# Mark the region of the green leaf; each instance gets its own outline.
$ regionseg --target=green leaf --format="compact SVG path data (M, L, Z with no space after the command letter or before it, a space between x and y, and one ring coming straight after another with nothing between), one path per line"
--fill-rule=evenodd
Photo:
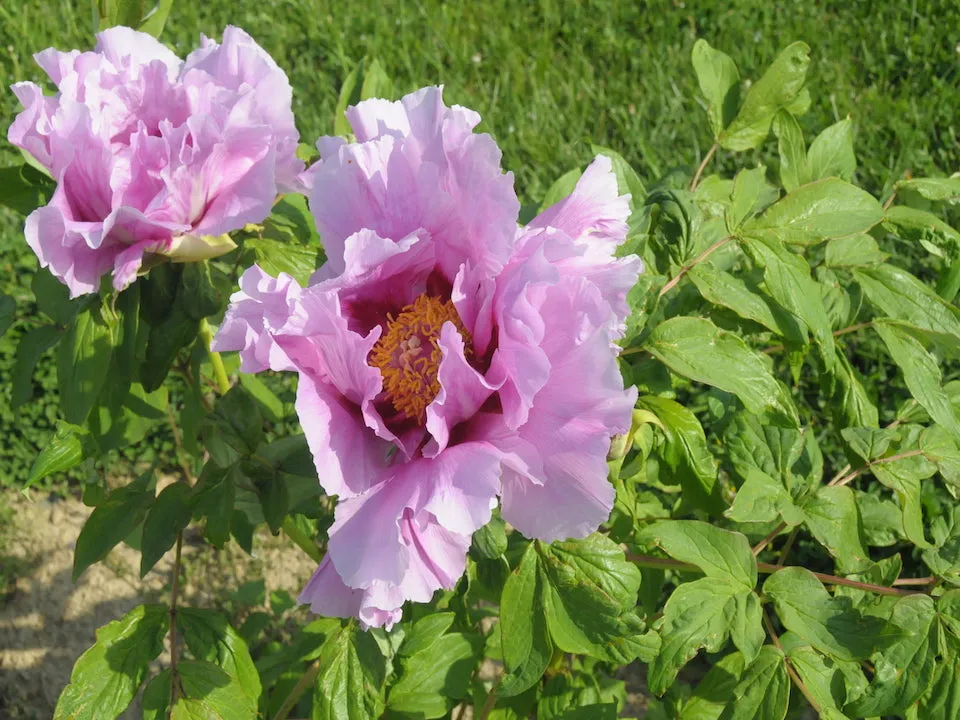
M29 488L36 482L50 475L68 470L80 464L84 460L97 454L96 442L84 428L60 421L50 443L45 445L31 467L29 475L23 489Z
M744 247L757 263L764 268L764 280L767 291L780 305L803 321L813 334L821 350L821 355L828 370L832 368L835 358L834 340L830 321L827 316L818 284L811 276L807 261L790 251L777 238L755 237L744 243Z
M205 537L216 547L223 547L229 538L231 523L236 497L236 482L240 474L236 465L226 469L218 468L214 462L208 462L202 472L194 491L193 514L195 518L206 517Z
M257 375L242 373L239 376L240 385L256 399L266 419L273 423L281 423L285 416L283 402L267 386Z
M147 33L157 38L160 37L173 5L174 0L158 0L153 9L142 15L138 28L139 31Z
M722 130L730 124L736 115L738 109L740 96L740 76L735 62L726 54L711 47L707 41L701 38L695 42L692 52L692 61L701 92L707 102L707 112L715 140L719 138Z
M360 632L351 621L336 634L327 639L320 657L320 671L317 677L314 699L313 720L376 720L383 712L383 693L385 678L385 660L375 639L368 632Z
M649 688L655 695L662 695L673 683L680 669L703 648L708 652L718 652L726 642L729 632L728 606L735 596L743 592L743 586L723 574L680 584L668 599L664 608L660 631L663 643L660 652L649 664L647 683Z
M583 172L578 168L569 171L555 181L547 191L540 206L540 210L542 211L569 196L574 190Z
M350 136L351 128L345 114L348 107L358 104L361 99L361 90L365 61L361 60L347 75L342 82L334 117L334 134L340 136Z
M650 410L658 419L666 440L661 452L664 461L674 477L678 479L683 489L683 499L693 507L717 514L724 508L717 481L718 473L717 464L707 446L707 441L702 426L693 413L675 401L657 396L648 395L639 399L639 406Z
M960 175L955 175L949 178L916 178L898 181L897 188L916 192L928 200L953 203L960 201Z
M810 180L814 181L831 177L836 177L849 182L856 169L856 160L853 147L852 122L849 117L823 130L811 144L807 154L810 176Z
M893 608L890 621L904 631L898 642L885 649L874 659L875 673L874 678L864 694L848 707L848 712L858 717L881 715L900 715L924 693L932 682L938 653L938 623L933 601L930 597L918 594L905 597L899 600Z
M130 484L110 492L104 502L96 507L83 526L76 542L73 571L74 581L92 564L103 559L111 549L130 535L144 519L150 506L154 500L153 484L154 480L152 468Z
M12 409L17 409L27 402L33 397L34 391L32 379L35 367L41 356L62 338L64 331L55 325L42 325L31 329L22 335L18 342L14 364L12 371L12 388L10 405Z
M510 574L504 586L500 607L500 627L505 675L500 685L499 696L508 697L520 694L537 682L545 671L553 655L553 645L547 630L545 614L540 610L541 594L536 546L532 542L527 548L518 567Z
M0 168L0 205L7 207L23 216L29 215L32 211L48 202L54 191L54 183L50 178L29 165L25 164L20 166Z
M741 278L714 267L708 263L703 262L691 268L687 275L693 282L697 289L704 298L715 305L728 308L742 317L755 322L780 335L784 333L768 301L758 289L750 286Z
M772 125L774 133L778 139L778 149L780 161L779 174L782 186L788 193L811 181L805 146L802 132L794 116L786 110L779 110L776 115Z
M859 373L851 364L839 347L835 347L837 361L834 365L832 373L826 376L827 392L831 399L831 407L834 417L834 421L839 427L854 426L877 427L879 423L879 416L877 408L870 397Z
M723 716L731 720L783 720L787 713L790 691L790 682L786 669L783 653L777 648L768 645L763 647L756 659L745 669L733 691L734 698L729 707L730 711Z
M731 197L731 203L727 218L727 231L733 234L747 221L778 199L780 192L766 181L766 168L761 166L757 168L741 170L736 176Z
M59 696L53 720L100 720L119 716L133 700L148 671L148 665L163 651L163 637L168 627L169 613L165 605L140 605L118 620L111 622L97 630L95 644L81 655L74 666L69 684Z
M224 615L211 610L194 608L179 608L177 617L178 628L182 633L188 648L195 658L212 663L226 671L239 685L242 693L246 695L252 705L256 706L262 690L259 676L246 644Z
M824 713L832 712L832 715L822 714L821 717L830 720L840 720L846 717L839 711L849 700L863 692L867 682L858 664L826 657L808 645L793 645L787 653L790 663L797 672ZM780 640L785 643L793 636L787 634Z
M177 672L183 693L172 709L170 720L237 720L257 717L257 707L243 691L236 678L210 662L193 660L183 660L177 664Z
M782 484L757 468L748 468L745 482L738 490L731 507L726 511L725 516L738 523L757 522L771 522L780 518L790 527L800 524L805 518L804 514L794 503L790 494Z
M782 108L787 108L799 98L805 82L809 59L809 48L804 42L796 42L784 49L762 76L749 89L737 115L725 130L719 134L719 142L726 150L741 151L756 147L768 136L774 116Z
M869 552L864 545L861 536L861 522L853 491L849 487L823 486L802 505L806 525L813 535L837 561L838 569L843 573L863 572L871 563Z
M13 297L9 295L4 294L0 296L0 339L13 323L15 319L16 307L16 303Z
M174 546L178 534L188 525L191 515L189 503L192 489L184 483L172 483L161 492L147 512L143 528L143 539L141 547L140 577L144 577L163 556L169 550Z
M373 58L367 65L360 94L361 101L372 98L390 98L393 94L393 82L380 63L378 59Z
M207 447L215 463L223 468L230 466L239 459L254 454L263 438L263 423L258 404L252 395L240 386L234 386L218 402L213 412L204 419L201 430Z
M143 720L168 720L169 714L169 704L172 693L172 671L168 668L155 675L146 685L141 698L141 703L143 715Z
M489 522L473 534L472 548L480 557L488 559L497 559L507 550L508 542L505 530L505 523L500 515L495 513Z
M781 570L770 576L763 585L764 594L772 599L783 625L819 650L843 660L858 660L867 658L876 650L890 644L898 638L898 632L883 619L871 616L865 616L853 608L848 598L831 596L816 577L804 568L794 567Z
M888 254L881 251L876 241L870 235L860 234L834 239L827 243L825 254L825 264L831 267L858 267L881 264L889 258Z
M757 580L757 564L749 543L743 534L724 530L704 522L689 520L670 520L655 523L642 531L639 536L639 543L655 545L675 559L696 565L709 578L721 578L729 580L744 590L753 590Z
M447 632L456 619L456 614L452 612L438 612L426 616L417 621L407 629L398 653L402 657L410 657L416 654L427 650Z
M940 473L948 488L956 498L960 492L960 446L955 436L951 435L941 427L935 425L925 429L920 437L920 448L927 459L936 464Z
M904 240L918 243L932 254L951 262L960 257L960 233L937 216L929 212L905 206L894 206L887 209L884 221L884 226Z
M901 508L904 535L919 548L929 548L930 544L925 537L921 498L921 480L932 475L935 469L929 471L913 462L918 458L914 457L892 462L875 463L870 466L870 470L880 483L894 491Z
M948 344L954 353L960 353L960 311L939 297L932 289L908 272L889 263L878 266L853 270L853 275L871 303L883 315L952 339Z
M616 703L601 703L582 706L568 710L559 717L559 720L616 720L618 716Z
M620 615L636 606L636 596L640 583L640 570L624 559L622 552L610 539L595 535L583 541L568 541L559 545L559 552L554 552L553 547L536 542L542 607L553 644L560 650L615 661L625 661L619 655L611 657L608 647L619 639L624 629L620 621Z
M57 376L61 407L67 421L81 426L86 420L107 378L116 337L115 329L109 326L98 308L90 308L76 316L58 347L57 358Z
M721 659L710 668L697 685L692 695L684 705L678 720L719 720L724 710L733 698L733 692L747 664L741 652L734 652Z
M482 639L475 634L451 633L440 637L423 650L406 656L401 661L401 678L391 686L386 705L392 711L418 715L428 720L446 716L458 700L466 696L471 677L480 659L482 648Z
M892 442L900 439L900 433L892 428L879 429L867 427L846 427L841 430L841 434L848 447L861 459L868 462L881 457L886 453Z
M895 362L903 373L905 382L912 395L929 414L933 420L960 438L960 418L950 402L950 398L943 389L940 365L936 358L924 348L918 340L899 326L892 323L877 321L873 326L883 341Z
M864 233L882 221L884 216L882 206L872 195L849 183L836 178L828 178L800 186L790 192L761 215L748 222L742 230L743 235L774 234L788 244L809 245L828 239Z
M775 419L788 425L799 426L797 411L788 392L771 374L764 356L750 348L736 335L719 329L711 321L701 318L679 316L664 321L655 327L644 344L644 348L675 372L696 381L708 384L736 395L750 411L758 414L769 411Z

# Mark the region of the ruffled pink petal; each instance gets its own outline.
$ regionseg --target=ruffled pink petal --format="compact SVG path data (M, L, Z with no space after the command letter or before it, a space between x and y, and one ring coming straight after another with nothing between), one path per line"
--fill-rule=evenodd
M466 555L471 543L471 535L453 532L443 526L428 512L415 513L406 510L401 522L401 535L410 553L410 563L398 590L404 598L417 602L429 602L435 592L440 589L452 589L465 571Z
M315 381L307 373L301 373L297 392L296 409L315 463L321 485L328 494L347 498L355 496L368 490L387 476L391 443L374 435L368 429L358 408L329 386Z
M241 372L256 373L269 368L277 371L297 369L294 364L274 339L274 333L281 332L295 312L302 289L294 278L284 273L274 278L254 264L244 272L239 281L240 290L231 296L229 308L211 346L214 351L238 351L241 359Z
M491 382L501 385L499 395L506 424L514 429L525 423L536 395L550 377L550 361L540 346L545 337L545 325L539 309L541 299L547 288L559 281L559 271L547 262L539 250L522 261L511 263L500 275L494 309L498 332L498 342L487 377Z
M537 449L544 467L540 485L512 470L505 471L503 480L502 509L504 519L525 535L548 541L588 535L607 519L613 503L614 491L607 478L606 458L611 437L629 430L636 393L635 387L625 391L604 321L608 311L599 290L588 281L570 279L552 289L542 306L549 339L545 346L551 365L550 380L539 392L528 420L517 432L522 439Z
M47 268L68 287L72 298L85 294L97 292L101 276L113 266L114 255L102 253L90 248L81 234L72 229L59 209L52 204L31 212L26 221L24 233L28 244L38 257L41 267Z
M322 561L310 580L298 597L298 603L310 605L311 612L328 617L359 618L364 629L372 627L383 627L388 630L402 618L402 596L398 605L385 609L377 605L394 605L392 598L385 602L382 592L350 588L346 586L340 578L327 555ZM395 594L400 595L398 588Z
M424 474L425 487L422 507L433 515L442 526L453 532L469 536L489 521L492 509L496 504L496 497L500 490L500 465L501 455L493 445L485 442L465 442L448 448L433 459L417 461L412 471Z
M400 524L406 510L416 508L425 484L423 474L417 476L410 471L410 467L423 469L424 462L400 464L387 479L360 495L340 500L335 510L335 521L329 531L329 553L338 573L349 587L368 588L376 581L396 586L401 583L410 563L410 548L403 540Z
M136 31L124 26L115 26L98 33L95 52L100 53L118 69L131 66L146 65L154 61L161 61L167 69L171 80L175 78L182 64L182 60L150 34ZM55 83L59 81L51 75Z
M408 583L407 588L428 587L430 594L439 587L448 587L462 572L462 557L458 560L457 553L465 554L472 533L488 521L499 487L499 455L491 445L477 441L452 447L433 459L422 459L395 465L389 478L362 494L338 503L335 522L330 531L329 550L338 572L348 586L366 588L378 581L392 586ZM405 597L422 601L430 597L409 595L405 589ZM421 587L423 577L430 581Z
M465 263L460 269L453 283L451 297L460 318L471 335L475 357L484 357L487 353L494 331L494 319L493 304L497 288L496 278L481 268L477 268Z
M628 230L627 220L630 214L630 195L619 195L617 180L612 170L611 160L607 156L598 155L580 178L572 194L544 210L528 224L530 228L552 227L562 231L572 238L578 239L588 234L599 241L611 243L615 246L623 242Z
M346 237L363 228L373 229L382 237L401 238L422 227L438 247L437 261L448 282L452 282L464 260L493 272L503 266L513 246L519 205L514 192L512 175L500 171L500 151L490 136L471 133L479 118L473 111L443 106L440 88L426 88L391 104L382 100L366 101L347 111L360 143L340 146L334 154L325 153L310 173L312 181L311 207L335 272L343 269L341 257Z
M52 132L52 120L57 107L56 98L44 96L42 89L32 82L18 82L11 87L24 109L16 117L8 130L7 137L9 142L27 152L49 171L53 173L53 162L50 144L50 136Z
M423 450L424 457L434 457L446 449L453 428L473 417L494 392L499 389L499 385L489 383L466 359L464 342L453 323L447 321L442 328L438 346L443 354L438 371L438 379L441 389L426 409L426 427L432 437Z
M395 313L401 308L411 303L426 290L428 278L435 265L434 245L417 232L398 241L382 238L371 230L362 230L347 238L344 251L345 271L334 277L330 277L330 269L325 266L315 273L310 282L327 292L335 292L339 296L343 315L348 319L350 330L365 333L386 321L387 313Z

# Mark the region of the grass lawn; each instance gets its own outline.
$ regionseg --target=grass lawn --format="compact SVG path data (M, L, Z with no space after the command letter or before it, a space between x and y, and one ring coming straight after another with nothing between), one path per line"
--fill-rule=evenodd
M908 170L916 175L953 171L960 167L960 46L954 29L960 26L960 5L955 0L776 2L758 0L617 2L613 0L448 2L434 0L349 3L321 0L176 0L164 37L183 56L195 45L200 32L218 37L228 21L246 28L287 71L295 90L294 108L304 143L332 130L338 87L355 62L366 55L377 57L394 79L398 93L433 83L445 84L447 100L476 108L503 149L505 167L514 171L521 199L536 202L556 177L589 159L591 142L618 149L645 178L655 178L674 165L695 165L711 143L705 115L699 105L689 54L695 39L702 36L734 57L744 78L755 78L783 46L798 38L811 45L813 61L809 75L813 106L801 122L809 134L849 114L856 121L860 184L879 195ZM0 84L41 77L30 54L52 45L68 50L92 45L90 0L21 0L0 5ZM0 431L11 450L0 462L0 485L16 483L57 419L55 404L42 399L15 414L8 408L14 337L22 323L0 341ZM22 219L0 208L0 289L26 304L33 259L22 240ZM0 93L0 112L7 126L19 108L11 92ZM52 389L53 371L42 363L37 383ZM16 162L16 151L0 142L0 162ZM756 153L758 162L771 159L776 144L772 141Z

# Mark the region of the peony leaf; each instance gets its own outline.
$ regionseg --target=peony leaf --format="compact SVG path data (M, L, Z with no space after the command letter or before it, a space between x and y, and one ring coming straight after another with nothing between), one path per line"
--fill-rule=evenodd
M778 614L784 626L823 652L843 660L858 660L867 658L875 651L896 641L900 635L897 628L881 618L863 615L853 608L848 598L832 597L812 573L799 566L778 571L769 577L763 585L763 593L773 600Z
M746 668L733 690L733 698L724 717L730 720L783 720L788 708L790 692L790 680L787 674L784 657L781 649L768 645L763 647L756 659Z
M95 644L80 656L74 665L69 684L59 696L53 720L97 720L119 716L133 700L146 675L149 663L163 651L163 637L167 630L169 619L168 608L164 605L139 605L118 620L111 622L97 630Z
M722 529L701 521L687 520L670 520L655 523L641 532L638 539L641 544L654 544L675 559L696 565L707 577L727 580L745 590L753 590L757 580L757 564L747 539L743 534Z
M770 373L765 357L748 347L738 336L720 329L707 319L678 316L665 321L654 327L643 347L675 372L696 381L708 384L737 395L749 411L760 414L767 411L782 424L799 426L799 419L796 408L788 392Z
M700 90L707 102L707 112L715 140L719 138L723 129L729 125L736 115L739 106L740 94L740 76L735 62L726 54L711 47L707 41L701 38L695 42L692 52L692 62L698 81Z
M171 709L170 720L227 720L256 717L257 706L244 692L237 679L213 663L194 660L184 660L177 664L177 673L183 693Z
M759 216L748 222L742 229L743 236L754 236L760 234L774 234L786 243L798 245L810 245L828 239L863 233L882 221L884 216L882 206L872 195L849 183L836 178L828 178L797 187Z
M781 184L788 193L810 182L810 173L805 145L802 132L796 119L791 113L785 110L779 110L775 116L772 127L775 134L778 139L778 149L780 160L779 173Z
M92 564L103 559L111 549L130 535L144 519L154 499L153 485L155 480L152 468L129 484L111 491L103 502L96 507L83 526L76 542L73 571L74 581Z
M856 160L853 147L852 122L849 117L824 129L814 140L811 144L807 154L810 176L809 180L814 181L831 177L836 177L849 182L856 169Z
M369 632L360 632L354 621L350 623L328 638L319 657L320 669L316 682L314 698L314 720L373 720L380 717L384 708L383 696L386 670L384 657L376 641Z
M761 77L749 89L735 118L719 135L718 139L721 146L727 150L742 151L756 147L766 139L777 111L783 108L800 110L802 105L809 104L809 96L804 97L803 88L809 63L809 48L804 42L795 42L783 50Z
M222 669L235 679L241 690L252 705L256 706L262 690L258 673L245 642L232 626L224 615L211 610L195 608L180 608L177 615L178 628L182 633L187 646L194 657L214 664Z
M164 489L157 497L155 502L149 509L145 518L141 548L140 577L145 576L162 557L175 543L177 535L188 525L191 515L189 504L192 488L184 483L173 483Z

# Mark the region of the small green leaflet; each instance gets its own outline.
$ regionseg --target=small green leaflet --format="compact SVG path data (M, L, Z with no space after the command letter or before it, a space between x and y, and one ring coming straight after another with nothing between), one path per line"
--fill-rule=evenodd
M162 639L168 628L169 612L165 605L140 605L121 618L97 630L97 642L79 658L74 666L69 684L59 697L53 720L100 720L105 717L118 717L134 698L147 673L149 664L163 649Z
M751 412L759 414L768 412L781 423L795 427L799 425L797 410L787 390L771 375L765 357L750 348L737 335L722 330L706 319L678 316L658 324L645 341L644 348L675 372L696 381L706 383L735 394Z
M385 677L385 659L375 639L367 632L361 632L353 620L327 639L319 656L320 670L316 682L313 720L376 720L383 712L383 696Z
M737 113L740 96L740 76L735 62L726 54L711 47L707 41L701 38L695 42L692 52L692 63L697 76L700 89L707 102L707 112L715 140L719 139L723 129L732 122Z

